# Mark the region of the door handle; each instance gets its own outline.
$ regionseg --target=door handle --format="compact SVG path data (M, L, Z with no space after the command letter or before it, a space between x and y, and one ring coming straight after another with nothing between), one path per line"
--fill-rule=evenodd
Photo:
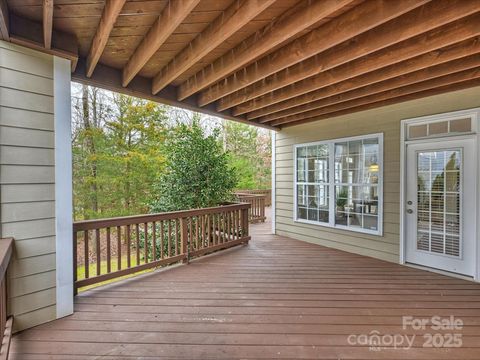
M409 214L413 214L413 210L412 209L408 209L405 211Z

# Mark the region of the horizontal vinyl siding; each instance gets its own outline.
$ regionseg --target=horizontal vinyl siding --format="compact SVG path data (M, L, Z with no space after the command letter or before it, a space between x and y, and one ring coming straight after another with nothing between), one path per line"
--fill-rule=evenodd
M307 124L283 129L277 133L275 145L276 153L276 195L276 233L305 241L394 262L399 262L400 238L400 217L399 213L400 203L400 128L402 119L471 108L480 106L480 87L389 106ZM293 221L294 172L293 145L298 144L354 136L371 134L380 132L384 134L383 223L383 236L378 236L296 222Z
M15 249L13 261L9 269L9 310L15 317L15 330L19 330L55 319L55 183L53 75L53 57L41 54L0 41L0 216L2 237L15 237Z

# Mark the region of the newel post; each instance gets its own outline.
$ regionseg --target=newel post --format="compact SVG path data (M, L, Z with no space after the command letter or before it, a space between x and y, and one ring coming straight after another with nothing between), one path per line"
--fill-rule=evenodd
M180 227L181 247L181 254L185 256L184 260L183 258L183 263L189 263L189 256L188 235L188 218L181 218L180 222L181 228Z
M246 208L241 210L242 224L242 237L245 237L249 235L249 218L248 211L249 213L249 208Z

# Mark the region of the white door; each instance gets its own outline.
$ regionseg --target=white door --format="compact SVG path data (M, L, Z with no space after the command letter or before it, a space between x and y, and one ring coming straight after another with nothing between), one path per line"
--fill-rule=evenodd
M470 276L474 276L475 264L476 217L476 188L475 139L446 139L424 143L416 143L407 145L406 172L406 179L407 185L405 201L405 209L406 258L407 262Z

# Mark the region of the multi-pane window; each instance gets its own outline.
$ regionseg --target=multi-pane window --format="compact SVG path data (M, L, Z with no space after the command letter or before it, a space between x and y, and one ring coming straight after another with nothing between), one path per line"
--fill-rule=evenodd
M382 175L382 135L372 135L371 136L334 140L312 144L298 145L295 150L296 168L295 190L296 208L296 220L317 223L322 225L336 227L377 234L381 234L381 213L382 203L381 199Z
M311 146L297 148L297 186L296 184L297 192L298 216L303 219L312 221L325 222L329 222L329 149L328 145L315 145Z

